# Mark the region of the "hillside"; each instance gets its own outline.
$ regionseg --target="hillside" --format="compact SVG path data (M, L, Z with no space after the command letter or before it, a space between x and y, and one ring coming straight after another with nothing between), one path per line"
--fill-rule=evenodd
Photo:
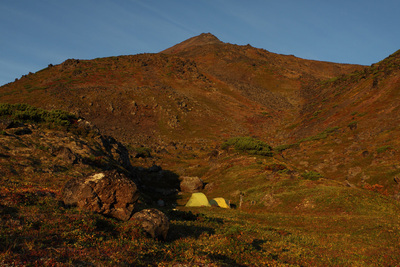
M399 145L398 135L399 105L397 101L400 75L399 68L399 53L397 52L384 60L365 69L322 82L316 87L318 92L302 110L302 114L286 131L290 134L286 144L297 144L302 140L310 140L284 152L285 157L294 159L296 164L322 173L328 177L339 180L347 180L361 188L365 183L382 185L392 193L398 191L398 185L394 179L400 172L397 161ZM330 135L322 136L320 134L328 129L334 129ZM317 137L319 136L324 138L308 138L312 136Z
M208 34L202 34L163 51L161 53L171 54L190 59L195 61L198 67L204 72L217 78L233 87L246 97L267 107L273 108L275 110L286 110L290 109L296 111L303 104L308 95L313 94L307 90L313 82L338 76L342 74L362 69L362 66L343 64L336 64L332 63L301 59L291 55L281 55L269 52L265 50L255 48L249 45L245 46L241 46L224 43L216 41L215 36ZM209 39L214 40L211 42L203 41Z
M12 103L0 105L0 166L1 188L0 217L3 223L0 235L0 263L14 265L107 265L167 266L179 264L221 266L358 266L396 265L399 261L399 181L398 98L400 57L398 52L371 66L331 63L298 58L292 55L281 55L257 48L226 43L209 33L193 37L159 53L100 58L89 60L69 59L64 62L24 76L0 88L0 103ZM141 194L140 207L157 207L168 215L171 225L167 241L147 239L137 225L60 205L61 189L68 180L107 170L118 170L137 183ZM177 186L181 177L201 177L205 185L202 191L210 198L221 197L227 198L236 209L200 208L195 209L184 207L191 194L183 192ZM160 199L166 203L162 206L156 205Z
M154 141L159 140L193 139L198 138L214 139L229 135L254 135L261 136L270 132L286 119L293 119L310 93L303 89L316 80L335 77L340 74L361 68L360 66L336 64L303 60L290 56L277 55L261 49L226 44L211 36L202 38L200 35L159 54L147 54L96 59L92 60L68 60L58 66L51 66L34 74L29 74L13 83L3 86L0 100L7 102L22 102L46 108L60 108L84 117L109 134L125 140L138 139L142 142L150 138ZM179 51L179 54L165 54L169 51ZM255 121L258 125L257 129L253 126ZM206 132L211 136L201 136Z

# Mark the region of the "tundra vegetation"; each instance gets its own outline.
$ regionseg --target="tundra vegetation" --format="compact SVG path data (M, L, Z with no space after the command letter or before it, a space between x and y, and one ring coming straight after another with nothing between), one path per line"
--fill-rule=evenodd
M323 62L276 54L257 48L224 43L211 34L201 34L159 53L100 58L89 60L68 59L64 62L24 76L0 88L0 132L0 265L5 266L398 266L400 261L400 166L399 162L400 140L400 106L399 51L378 63L368 66ZM169 230L165 240L158 238L135 220L124 221L64 205L61 189L71 180L79 180L107 171L123 174L135 183L140 194L134 207L138 212L157 208L169 218ZM192 191L200 190L210 199L221 197L231 202L231 209L212 207L184 207L191 194L180 188L186 176L202 183Z
M170 205L159 207L170 219L170 229L165 241L148 237L139 224L133 221L123 221L65 206L61 200L61 188L64 183L84 170L88 172L102 169L102 163L87 166L69 165L67 169L49 174L44 171L30 173L28 178L25 171L6 164L11 160L35 161L36 153L42 153L42 162L35 162L36 168L43 167L44 157L50 157L49 144L38 144L40 140L28 134L19 137L19 144L26 150L30 142L37 142L30 155L14 157L10 148L11 142L1 143L1 167L2 177L0 181L1 200L0 205L0 261L2 265L66 266L87 265L117 266L122 265L147 266L167 266L181 264L220 266L339 266L361 265L366 266L395 265L400 261L399 250L400 227L399 218L400 208L398 202L386 196L378 186L359 188L346 187L338 182L324 179L319 173L311 171L293 177L294 170L273 157L270 146L254 138L244 137L230 139L222 145L225 149L231 146L242 153L227 152L223 161L229 163L209 172L220 172L232 186L243 190L244 204L239 208L239 198L230 187L218 190L218 194L230 195L234 209L206 208L187 208L183 206L190 194L184 194L181 199L176 200L177 209ZM58 135L67 130L66 123L61 123L63 128L53 129L47 122L53 122L53 112L47 112L23 105L11 106L2 105L3 115L10 116L22 123L41 126L41 131L48 131ZM33 114L41 113L40 120L35 116L14 116L21 110ZM63 115L66 121L74 117L70 114L55 112ZM254 182L245 184L239 177L250 179ZM15 139L14 134L6 133L5 138ZM88 144L92 135L85 135ZM143 199L142 205L150 205ZM207 182L218 183L210 178ZM149 150L139 151L135 149L138 154ZM210 197L217 193L209 192Z

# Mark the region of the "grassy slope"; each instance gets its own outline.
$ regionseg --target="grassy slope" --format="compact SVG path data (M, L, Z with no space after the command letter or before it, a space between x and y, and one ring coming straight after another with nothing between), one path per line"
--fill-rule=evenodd
M279 155L267 157L239 152L229 149L210 154L210 151L193 151L198 157L181 154L182 164L170 165L170 171L179 172L184 163L189 167L182 172L187 175L201 175L207 184L205 192L210 197L225 197L239 207L238 189L244 193L243 205L236 209L224 210L216 208L187 208L183 207L190 194L183 195L178 200L178 209L164 208L170 219L171 225L166 242L148 239L135 222L123 222L70 208L65 208L61 202L61 188L68 179L101 170L105 165L118 167L118 163L102 147L93 133L70 128L31 124L32 134L16 135L16 129L5 129L0 137L0 170L2 174L0 185L1 192L0 215L2 222L0 229L0 263L6 265L48 265L67 266L92 264L111 266L128 264L138 266L165 266L181 263L196 265L207 264L214 266L270 266L393 265L400 260L398 255L400 234L399 203L376 192L349 187L334 181L305 175ZM54 156L59 146L70 147L71 151L79 154L86 163L74 164ZM202 161L206 154L210 157L208 162ZM143 163L137 160L133 164L137 166Z
M370 185L378 184L385 187L391 194L398 192L398 187L393 178L400 173L397 157L399 150L398 136L399 106L397 101L400 76L398 66L399 57L397 52L383 61L364 70L355 72L321 84L315 97L304 107L303 114L293 125L287 128L292 139L286 140L285 144L301 143L300 145L285 151L284 156L292 161L292 163L306 170L311 170L321 172L327 177L342 181L347 180L361 188L366 183ZM332 134L320 136L325 129L337 129ZM310 136L320 138L310 140ZM307 138L309 142L301 142Z
M63 207L60 203L60 187L66 177L60 175L52 176L51 183L39 175L33 175L28 179L14 175L0 181L2 196L0 211L2 222L0 230L0 260L1 264L32 265L52 265L65 266L93 264L111 266L128 264L138 266L169 266L173 264L184 263L193 265L208 264L215 266L360 266L395 265L400 261L398 253L400 236L399 203L378 193L344 186L336 182L324 179L308 180L295 173L268 170L272 164L284 164L275 158L250 157L244 154L231 154L222 159L222 166L211 168L205 180L209 183L221 182L221 186L215 185L211 191L206 191L208 196L223 196L231 199L233 204L239 205L235 193L239 187L245 194L244 203L241 209L189 208L178 206L178 210L164 209L172 222L166 242L146 238L138 226L131 222L123 222L93 214ZM230 182L228 187L223 183L223 179ZM184 195L180 201L184 204L184 199L188 197Z

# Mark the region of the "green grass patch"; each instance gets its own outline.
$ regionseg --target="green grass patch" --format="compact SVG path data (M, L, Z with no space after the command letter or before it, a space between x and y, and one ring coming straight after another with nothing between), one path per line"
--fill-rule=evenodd
M290 144L286 144L280 145L274 148L274 151L281 152L288 149L295 148L299 147L300 144L304 142L319 140L325 139L330 135L334 134L336 132L340 129L337 125L336 127L332 127L328 128L322 132L316 135L304 138L295 143Z
M0 116L8 116L12 119L16 121L28 122L41 123L48 123L56 125L65 126L71 125L73 121L77 119L76 116L65 111L59 110L53 110L49 111L39 108L34 107L26 104L14 104L2 103L0 106Z
M250 137L235 137L228 140L221 145L222 149L227 149L230 147L234 147L235 150L240 151L246 152L250 154L256 155L267 156L271 156L273 155L271 146L270 146L266 143L260 140Z

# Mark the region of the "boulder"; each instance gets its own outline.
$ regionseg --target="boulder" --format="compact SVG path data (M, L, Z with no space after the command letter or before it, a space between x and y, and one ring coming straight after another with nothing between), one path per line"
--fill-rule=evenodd
M166 239L169 228L169 221L167 216L162 212L156 209L146 209L136 213L132 216L131 220L135 220L139 222L145 231L153 238L158 238L162 237L165 241Z
M181 179L180 186L182 192L190 192L190 193L199 191L203 189L204 185L203 181L198 177L194 177L184 176L179 179Z
M66 205L76 206L81 209L98 213L113 217L122 220L126 220L130 219L139 196L136 184L124 175L115 171L108 171L106 172L98 173L88 177L72 179L65 184L62 194L63 200Z
M66 163L67 164L73 164L77 163L78 159L77 155L72 152L71 149L70 149L66 147L62 146L55 150L53 154L59 159Z

